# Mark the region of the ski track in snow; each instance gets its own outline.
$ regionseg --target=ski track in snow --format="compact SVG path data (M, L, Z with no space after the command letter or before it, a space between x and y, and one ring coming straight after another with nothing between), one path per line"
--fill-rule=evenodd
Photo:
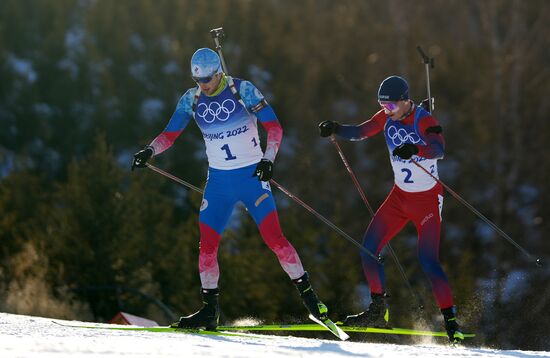
M312 355L316 357L493 357L550 357L550 352L536 351L500 350L477 348L455 348L444 345L429 344L415 345L402 345L356 342L344 342L331 340L299 338L287 336L268 336L251 334L246 337L222 336L211 336L177 333L163 333L93 329L66 327L55 324L50 318L46 318L0 313L0 357L5 358L19 357L30 358L38 357L42 358L57 357L65 358L98 357L106 358L115 357L248 357L304 357ZM78 324L79 322L56 320L70 324ZM86 326L90 323L80 322Z

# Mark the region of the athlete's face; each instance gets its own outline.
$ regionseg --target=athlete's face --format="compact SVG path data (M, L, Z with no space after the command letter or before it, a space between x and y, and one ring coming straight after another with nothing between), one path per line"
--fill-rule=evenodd
M213 76L212 77L209 82L196 81L196 82L199 86L202 92L207 95L211 95L218 89L221 79L222 74L218 73Z
M379 103L384 110L385 114L389 116L393 121L399 120L410 108L411 104L409 100L402 100L400 101L379 101Z

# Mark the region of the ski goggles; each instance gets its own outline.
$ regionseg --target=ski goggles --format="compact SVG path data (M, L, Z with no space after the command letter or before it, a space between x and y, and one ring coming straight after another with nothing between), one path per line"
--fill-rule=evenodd
M208 83L213 79L214 75L206 77L196 77L192 76L192 78L195 82L204 84L207 83Z
M383 101L379 101L380 106L385 110L389 112L393 112L397 111L398 107L399 107L397 103L398 102Z

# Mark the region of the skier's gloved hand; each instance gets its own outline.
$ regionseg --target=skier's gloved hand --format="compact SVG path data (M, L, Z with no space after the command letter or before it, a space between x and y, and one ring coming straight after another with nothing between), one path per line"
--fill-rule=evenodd
M339 123L334 121L327 120L322 122L318 125L321 137L327 137L331 135L336 132L339 126Z
M420 102L420 107L421 107L426 111L430 113L432 112L432 109L430 107L430 102L428 98L426 98ZM434 99L432 96L432 104L434 100Z
M253 175L258 177L260 181L268 181L272 178L273 172L273 164L270 160L266 159L262 159L257 165L255 171Z
M145 147L145 148L134 154L134 157L131 168L132 172L136 167L139 168L145 168L146 165L145 165L148 160L152 157L153 153L153 149L149 146Z
M410 159L413 155L417 154L419 150L417 146L413 144L409 143L404 143L394 149L392 153L393 156L397 156L403 159Z

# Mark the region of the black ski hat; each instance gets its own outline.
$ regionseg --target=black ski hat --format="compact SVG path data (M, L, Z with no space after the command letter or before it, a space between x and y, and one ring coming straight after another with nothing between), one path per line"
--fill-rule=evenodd
M378 92L378 101L394 101L405 100L409 99L409 88L408 84L406 80L399 76L394 75L387 78L381 83Z

